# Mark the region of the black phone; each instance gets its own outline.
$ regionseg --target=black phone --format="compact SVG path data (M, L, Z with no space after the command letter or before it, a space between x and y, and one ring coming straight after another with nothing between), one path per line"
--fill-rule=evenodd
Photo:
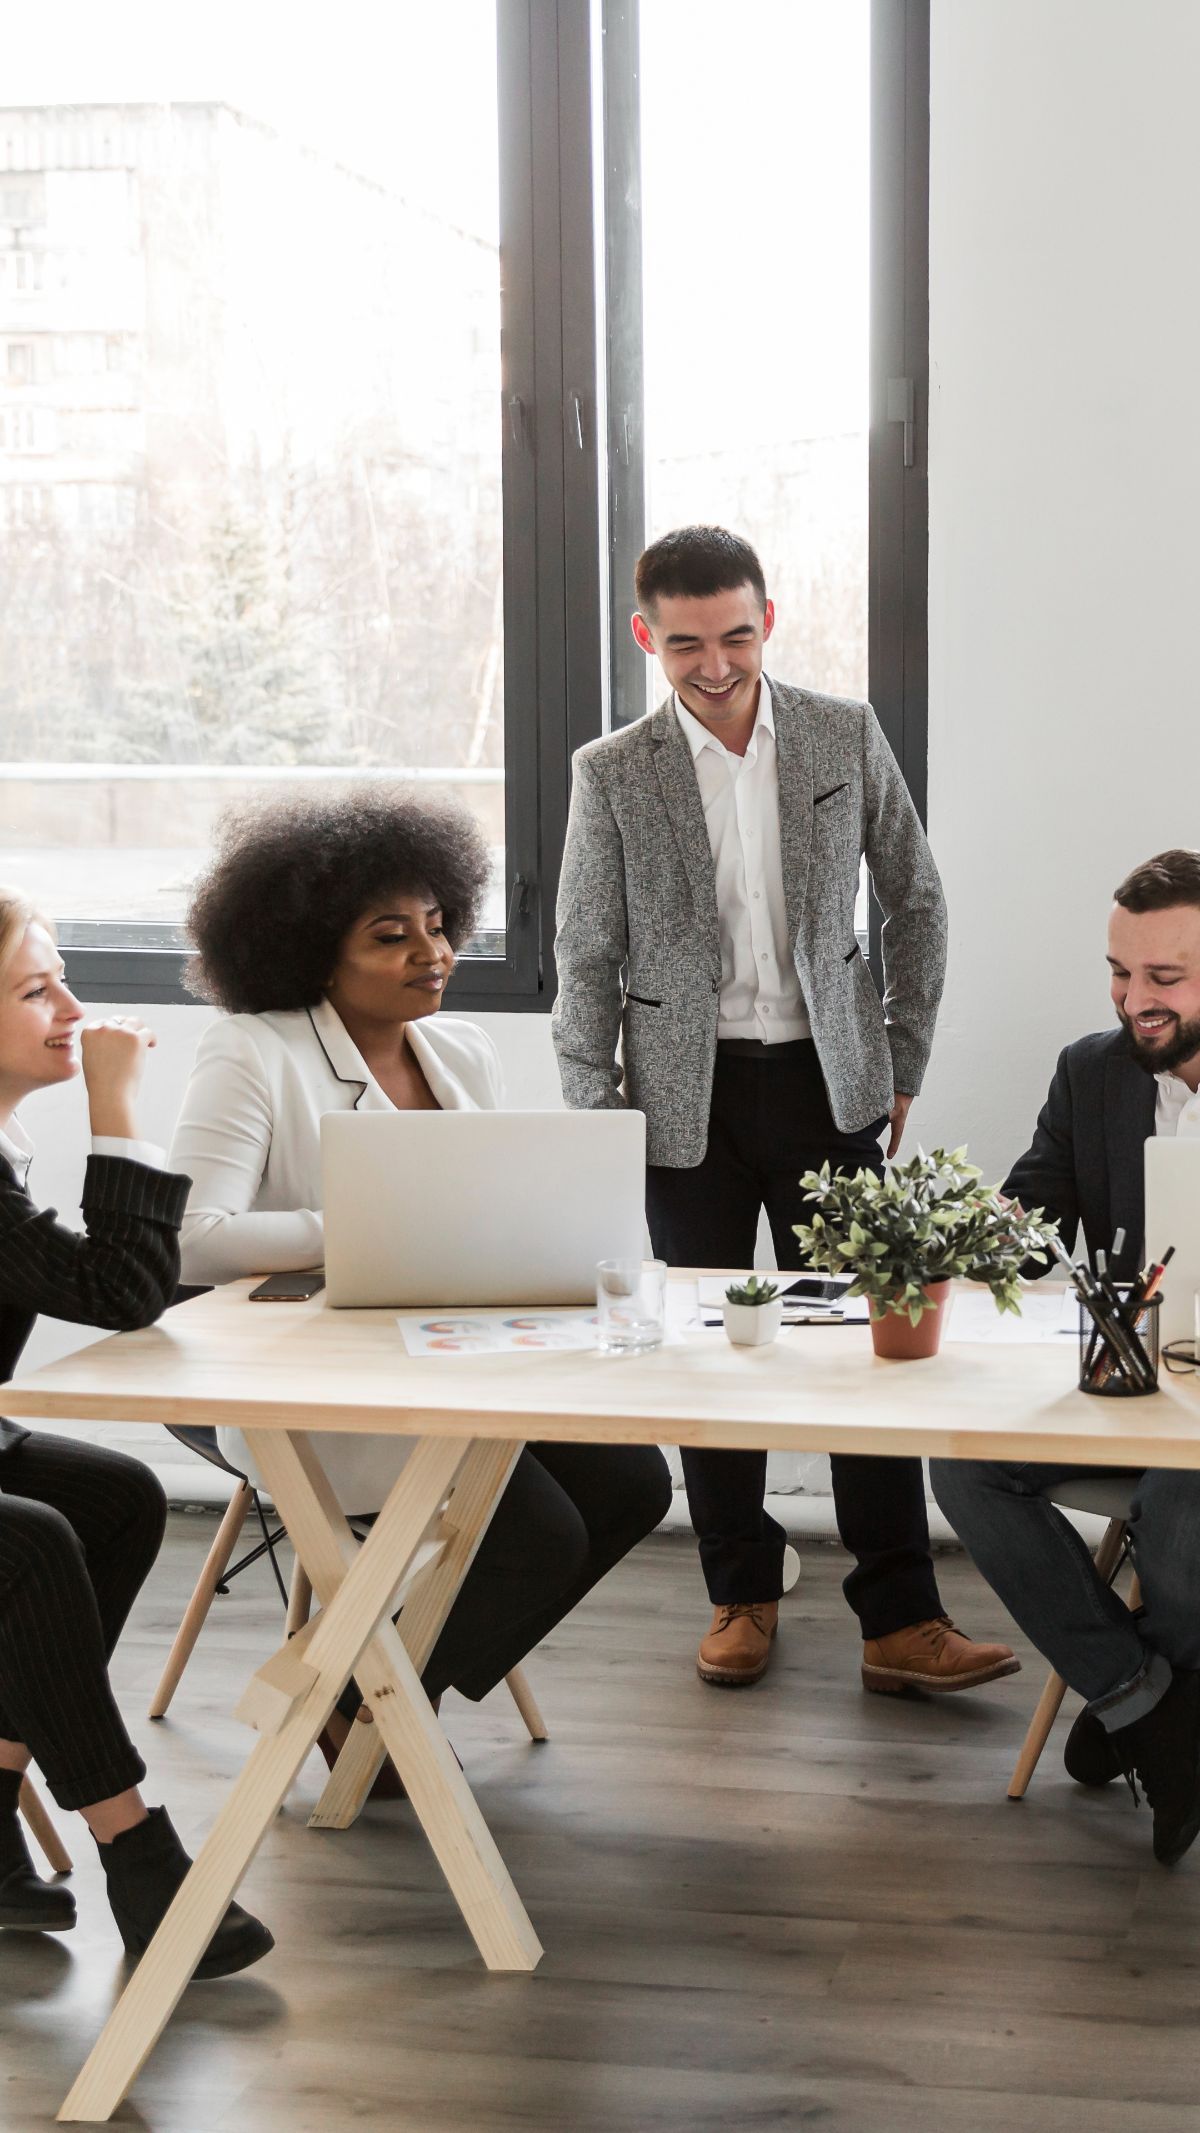
M320 1291L325 1285L324 1271L322 1267L314 1269L275 1274L267 1278L250 1292L249 1301L286 1301L305 1300Z
M784 1298L827 1301L831 1302L840 1300L845 1294L847 1282L811 1275L798 1277L782 1290Z

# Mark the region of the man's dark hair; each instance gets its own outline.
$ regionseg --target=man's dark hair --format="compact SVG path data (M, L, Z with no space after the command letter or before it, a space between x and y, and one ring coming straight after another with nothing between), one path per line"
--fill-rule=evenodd
M215 856L194 890L186 922L196 953L187 975L191 989L231 1013L299 1009L319 1004L346 935L372 904L391 895L427 895L441 907L444 932L455 951L472 934L491 865L486 841L475 819L455 802L423 797L401 787L373 783L346 790L320 789L232 808L218 824Z
M1159 854L1131 871L1113 893L1116 904L1136 914L1183 905L1200 906L1200 850L1176 848Z
M767 599L765 579L759 558L748 542L718 526L694 525L672 530L645 549L635 568L635 592L639 611L652 616L661 598L703 598L750 584L763 608Z

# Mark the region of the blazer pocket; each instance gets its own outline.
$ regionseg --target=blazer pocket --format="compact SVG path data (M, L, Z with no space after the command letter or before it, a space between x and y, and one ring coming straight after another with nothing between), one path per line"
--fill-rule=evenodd
M848 780L843 782L814 797L813 806L818 806L844 792L848 790Z
M624 994L626 1003L633 1003L656 1009L661 1008L662 1004L661 1000L652 1000L628 991Z
M848 964L854 960L854 958L861 955L861 946L857 941L854 945L844 956L844 962Z

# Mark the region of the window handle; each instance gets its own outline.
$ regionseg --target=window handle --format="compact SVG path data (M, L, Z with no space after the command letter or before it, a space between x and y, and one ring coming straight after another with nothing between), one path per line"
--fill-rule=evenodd
M583 413L581 397L578 392L570 392L569 401L573 416L573 424L577 448L582 452L584 447Z
M509 397L506 404L509 435L511 442L516 449L524 449L527 439L526 407L520 396L514 394Z
M518 923L526 918L530 893L533 885L529 879L519 873L514 878L510 895L506 924L506 932L512 934Z
M914 382L911 377L898 377L887 380L887 421L902 424L903 466L909 468L915 466L915 451Z

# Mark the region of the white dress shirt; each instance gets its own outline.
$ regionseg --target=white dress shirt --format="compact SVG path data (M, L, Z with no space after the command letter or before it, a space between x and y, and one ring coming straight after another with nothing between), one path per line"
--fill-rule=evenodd
M714 862L722 968L718 1012L718 1039L739 1038L774 1044L812 1036L789 936L782 871L775 727L769 684L763 675L754 729L744 757L731 752L674 696L676 716L691 749Z
M1155 1075L1157 1086L1155 1132L1157 1137L1200 1138L1200 1092L1193 1092L1183 1080L1172 1072L1161 1072Z

